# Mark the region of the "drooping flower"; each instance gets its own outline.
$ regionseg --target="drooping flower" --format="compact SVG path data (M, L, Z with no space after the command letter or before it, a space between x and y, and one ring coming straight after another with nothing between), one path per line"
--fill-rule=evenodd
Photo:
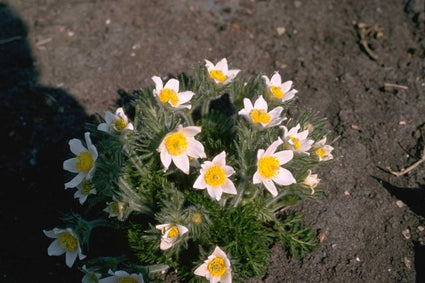
M205 59L206 64L205 65L207 69L209 76L218 84L226 84L232 81L240 71L239 69L233 69L229 70L228 67L227 59L223 58L215 65L210 61Z
M162 234L160 246L161 251L162 250L166 250L172 247L173 245L180 236L188 232L188 228L182 225L177 224L173 224L168 223L166 224L155 225L157 229L161 230Z
M161 78L157 76L153 76L152 79L155 83L155 88L153 91L153 95L159 99L163 104L167 103L173 108L179 109L186 108L190 109L192 105L186 104L193 96L195 92L189 91L179 92L179 81L175 79L169 79L164 86Z
M314 151L318 157L319 159L319 161L327 161L333 159L332 151L334 148L326 143L327 137L326 139L326 136L320 140L313 145Z
M103 210L109 214L109 218L116 217L117 217L118 220L123 221L128 215L128 213L126 213L126 209L127 203L114 199L112 202L108 202L107 205L107 207Z
M98 130L103 131L109 133L121 133L121 132L134 130L134 125L130 122L129 122L128 118L124 112L123 108L121 107L120 107L116 109L115 114L109 111L107 111L106 110L104 120L105 118L105 123L100 123L97 128Z
M65 184L65 189L77 187L84 179L91 179L94 173L95 169L95 163L98 157L98 153L96 147L92 143L90 137L90 133L86 131L85 138L87 148L82 144L81 140L77 139L71 139L69 142L70 149L72 153L76 155L76 157L68 159L63 162L63 168L68 171L77 174L73 179Z
M212 283L218 283L216 282L225 283L231 283L232 281L231 266L230 261L225 253L217 245L213 252L204 263L197 268L194 272L194 274L200 276L204 277Z
M289 130L284 126L279 127L284 130L284 133L283 138L289 148L295 152L301 153L309 155L308 151L311 147L314 142L314 140L308 138L309 131L308 130L304 130L300 132L299 133L300 128L300 124L297 124L297 125Z
M94 188L91 180L83 180L77 187L77 191L75 191L74 196L74 198L79 199L80 204L84 204L88 197L88 195L97 193L96 189Z
M245 116L254 124L259 124L263 127L266 128L278 125L286 118L279 116L283 110L283 108L279 106L268 112L268 106L265 100L262 95L255 101L254 106L248 98L244 98L243 103L244 101L244 108L239 111L239 115Z
M221 198L223 192L230 194L237 194L236 188L233 183L229 178L236 171L230 166L226 165L226 152L224 151L214 157L212 161L205 161L201 166L200 172L200 176L196 180L193 187L197 189L204 189L206 188L210 197L219 201Z
M144 279L142 274L138 274L134 273L130 274L126 271L120 270L114 272L110 269L108 273L112 276L106 277L104 278L99 280L99 283L122 283L126 282L131 283L144 283Z
M160 154L160 159L166 171L170 165L172 160L176 167L178 168L186 174L189 174L190 164L189 157L194 158L205 158L206 156L203 145L199 141L195 140L194 136L201 132L201 127L191 126L183 128L183 126L179 124L177 131L168 134L164 137L159 146L157 150Z
M283 102L287 101L293 98L298 91L295 89L291 89L293 82L291 81L287 81L283 83L280 74L276 71L270 79L267 76L263 75L262 77L265 81L267 87L267 91L271 94L272 97Z
M87 268L85 264L84 266L83 264L82 269L85 274L82 279L82 283L98 283L101 276L101 274L97 272L95 272Z
M271 193L273 197L277 196L278 192L275 183L282 186L286 186L297 182L290 171L280 166L290 161L293 157L293 152L290 150L286 150L275 152L279 145L280 145L284 142L279 138L269 146L266 151L259 149L257 153L257 170L253 177L253 184L263 183L267 190Z
M82 254L82 253L78 237L71 228L62 229L58 228L54 228L53 230L42 230L47 237L55 239L48 247L48 256L58 256L66 254L66 265L71 268L78 256L80 260L84 259L86 256Z
M308 174L304 180L303 183L303 184L313 191L310 193L313 194L315 193L315 189L320 181L317 174L312 174L311 170L308 170Z

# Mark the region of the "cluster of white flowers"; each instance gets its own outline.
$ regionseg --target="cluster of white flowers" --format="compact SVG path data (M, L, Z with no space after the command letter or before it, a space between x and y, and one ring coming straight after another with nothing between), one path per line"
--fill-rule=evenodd
M281 125L282 134L265 149L257 149L257 169L251 178L254 185L261 184L273 197L277 196L281 187L297 183L291 171L282 166L292 160L295 154L316 155L319 161L326 161L332 159L332 146L326 144L326 137L316 142L309 137L309 129L303 129L299 124L290 129ZM192 161L207 158L203 144L195 138L202 130L201 126L181 125L164 136L157 148L164 171L168 170L172 163L185 174L189 174ZM65 184L65 189L76 188L74 196L83 205L90 194L96 194L96 190L90 182L95 172L98 153L90 138L90 132L85 132L85 145L78 139L69 140L70 151L77 156L63 162L63 169L76 174L73 179ZM226 165L226 152L224 150L209 161L205 160L199 167L199 174L192 186L197 190L205 190L212 199L220 201L223 194L236 195L238 192L231 178L236 173L233 167ZM287 118L281 116L284 108L280 105L270 111L266 100L261 94L254 102L247 98L243 99L244 108L237 113L260 130L280 125ZM171 79L164 83L160 77L152 76L155 87L152 92L154 97L165 107L177 110L191 109L190 101L196 94L191 91L179 91L179 80ZM48 255L61 255L66 252L66 264L71 268L78 255L81 261L85 256L81 252L78 236L69 228L63 229L55 228L50 231L44 231L46 236L56 239L48 248ZM194 271L195 275L202 276L211 282L232 283L231 266L230 261L225 252L217 246L205 262ZM292 81L283 82L279 73L275 72L272 77L262 76L267 87L266 98L281 103L293 99L298 90L292 89ZM104 118L105 122L98 125L98 130L119 136L135 129L122 108L118 108L114 113L106 110ZM179 223L165 223L156 225L156 229L160 230L162 235L160 245L161 250L170 249L183 235L190 234L189 228ZM211 79L217 84L227 84L235 78L240 70L229 70L226 58L215 64L205 59L205 66ZM143 277L139 274L129 274L124 271L109 271L111 276L100 280L100 274L87 271L84 267L87 272L82 282L124 282L124 277L133 282L143 282ZM116 199L106 203L105 212L121 221L125 219L124 210L126 203ZM320 178L309 170L308 175L302 183L313 195ZM277 150L282 146L283 150Z

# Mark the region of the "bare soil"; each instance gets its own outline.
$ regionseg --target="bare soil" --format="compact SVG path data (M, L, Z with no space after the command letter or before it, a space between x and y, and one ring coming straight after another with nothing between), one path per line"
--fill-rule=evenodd
M292 209L305 212L306 223L313 227L322 241L320 246L301 260L290 258L278 246L274 246L267 275L248 282L425 282L425 219L424 164L400 178L389 174L386 166L398 170L411 164L420 158L424 146L425 102L425 17L423 0L307 0L228 0L159 0L68 0L5 0L0 5L0 103L2 143L0 158L2 187L0 191L0 230L3 238L0 247L0 282L81 282L82 273L78 269L66 267L63 257L49 257L46 252L50 241L41 231L60 225L59 217L72 208L81 209L71 192L63 189L64 177L62 165L68 150L67 143L70 138L82 137L85 122L90 121L95 113L102 113L123 103L118 90L128 91L154 86L151 77L186 72L206 59L213 61L226 57L232 67L241 69L248 75L261 73L269 76L276 70L287 80L293 80L298 93L298 107L312 110L327 118L329 129L339 138L335 144L336 161L320 174L326 189L325 196L319 200L301 202Z

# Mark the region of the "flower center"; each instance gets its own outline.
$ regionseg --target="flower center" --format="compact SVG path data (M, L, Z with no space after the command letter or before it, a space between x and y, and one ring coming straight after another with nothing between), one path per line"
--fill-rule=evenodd
M264 178L269 179L275 176L278 172L280 168L280 164L278 159L276 157L272 156L267 156L261 158L258 163L258 170L260 175Z
M138 280L135 279L130 277L123 277L119 279L118 283L138 283Z
M275 86L271 86L271 88L270 88L273 95L275 97L280 99L284 97L284 93L281 88L282 87Z
M316 150L316 153L319 157L324 158L326 154L326 151L322 148L320 148Z
M211 275L217 277L221 277L226 271L225 261L223 258L219 257L215 257L215 258L211 260L207 267L207 268Z
M198 224L202 223L202 217L201 213L197 212L194 212L191 217L191 222L198 225Z
M81 193L84 195L88 195L90 192L92 188L92 184L90 180L84 180L82 184Z
M179 231L177 226L172 226L169 230L168 234L168 238L173 238L179 235Z
M97 276L93 273L89 273L88 276L90 282L97 282L95 283L99 282L99 280Z
M123 204L122 202L114 201L111 205L111 209L112 213L116 215L120 215L123 209Z
M221 70L212 70L211 72L210 70L210 74L209 72L211 78L218 80L218 81L223 82L225 81L227 77L226 76Z
M116 129L120 131L124 129L127 125L126 121L123 119L121 118L119 118L115 120L115 125Z
M207 169L207 170L204 175L205 182L209 185L212 186L220 186L224 184L226 180L226 178L224 170L219 166L216 166L216 165Z
M163 88L165 89L162 89L159 95L159 98L161 102L165 103L169 101L170 101L171 105L176 106L178 105L179 99L178 95L174 90L167 88Z
M91 153L86 151L83 151L76 157L75 162L76 167L77 171L87 173L92 169L94 161L93 162L93 157Z
M78 241L71 233L67 232L63 232L59 237L59 241L60 245L65 251L70 252L77 250L78 246Z
M188 146L188 142L186 138L182 133L178 132L177 133L169 134L165 139L165 145L167 149L171 155L179 155L185 152Z
M260 123L267 124L270 122L271 118L271 117L265 110L261 109L253 109L250 114L251 117L254 123Z
M296 150L299 150L301 148L301 144L299 139L293 136L290 136L290 138L295 147Z

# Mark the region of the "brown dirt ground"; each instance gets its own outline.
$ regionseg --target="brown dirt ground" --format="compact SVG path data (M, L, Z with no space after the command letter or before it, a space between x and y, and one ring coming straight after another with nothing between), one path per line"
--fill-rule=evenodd
M415 162L423 149L422 128L425 122L425 68L424 0L401 0L350 1L344 0L228 0L178 0L109 0L6 0L0 4L0 108L3 146L0 155L1 176L4 183L0 192L0 229L2 236L0 251L0 282L81 282L82 272L65 267L64 257L49 257L46 250L50 242L41 231L59 225L59 216L77 205L70 191L63 191L64 180L61 165L67 152L67 140L82 135L84 124L97 112L102 114L119 103L118 89L128 91L153 86L151 76L184 73L205 59L213 61L226 57L232 67L241 69L247 74L263 73L270 76L276 69L299 90L298 107L307 107L327 118L329 128L340 138L335 144L335 154L339 156L321 175L326 188L325 196L317 201L304 201L292 209L306 212L306 221L323 237L322 245L302 260L291 259L278 247L274 245L266 278L249 280L252 282L425 282L425 230L424 164L402 177L393 176L384 170L387 165L397 170ZM400 199L405 205L396 205Z

